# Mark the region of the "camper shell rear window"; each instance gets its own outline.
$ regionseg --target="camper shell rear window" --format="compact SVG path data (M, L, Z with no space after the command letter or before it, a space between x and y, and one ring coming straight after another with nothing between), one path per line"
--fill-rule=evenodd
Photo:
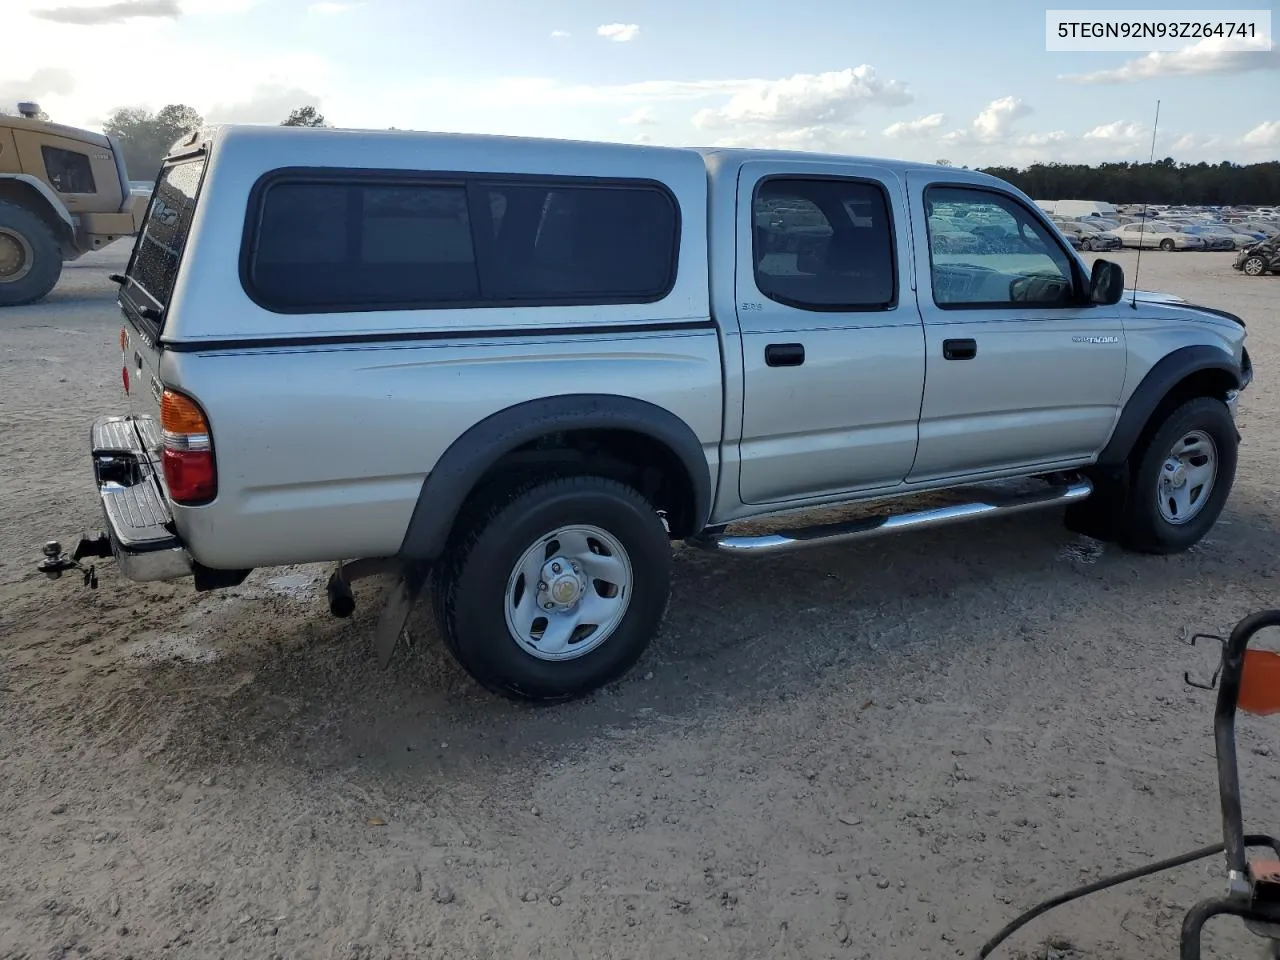
M163 167L158 177L150 200L146 217L126 271L126 282L121 292L122 299L144 318L162 319L173 291L183 253L190 231L206 164L206 155L201 153L193 158L176 161Z
M241 258L241 280L248 295L263 308L280 313L319 313L438 308L644 303L662 300L675 284L681 222L676 200L666 187L654 181L363 170L293 170L272 172L256 185L250 201Z

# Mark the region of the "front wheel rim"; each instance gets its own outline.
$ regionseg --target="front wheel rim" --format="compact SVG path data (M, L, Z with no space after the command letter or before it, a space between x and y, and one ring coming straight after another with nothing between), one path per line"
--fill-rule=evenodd
M34 263L34 255L30 244L24 236L15 231L0 226L0 283L18 282L29 273Z
M615 633L629 607L634 581L633 568L627 551L616 537L594 525L579 524L560 527L538 539L525 550L510 572L504 596L504 614L509 633L524 652L542 661L565 661L583 657L600 647Z
M1261 273L1261 261L1256 259L1251 259L1246 261L1244 268L1245 272L1250 275L1257 275Z
M1216 482L1219 459L1215 441L1203 430L1193 430L1185 433L1176 441L1162 465L1156 484L1156 501L1160 514L1165 521L1173 525L1182 525L1191 521L1203 511L1209 500Z

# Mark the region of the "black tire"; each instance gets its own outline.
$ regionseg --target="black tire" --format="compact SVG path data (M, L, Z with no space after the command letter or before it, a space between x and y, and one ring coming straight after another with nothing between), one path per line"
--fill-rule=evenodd
M1093 252L1094 246L1092 239L1088 238L1085 238L1080 241L1081 250L1088 252Z
M433 594L435 613L444 642L463 668L485 688L511 698L539 701L562 701L582 696L621 676L636 663L658 631L670 594L671 546L665 527L652 505L631 486L593 475L533 480L496 497L486 509L475 512L450 547L436 573ZM633 572L630 598L620 623L600 645L575 659L553 661L536 658L520 646L508 626L504 606L509 575L527 549L558 527L586 523L607 532L624 547Z
M1238 443L1235 424L1225 404L1216 398L1198 397L1175 408L1154 431L1148 433L1131 454L1130 487L1115 539L1125 548L1145 553L1168 554L1183 551L1201 540L1217 520L1230 493L1237 465ZM1202 431L1213 441L1217 458L1217 472L1203 505L1190 519L1182 523L1171 523L1161 514L1157 499L1158 486L1165 463L1178 440L1193 431Z
M18 280L5 281L0 276L0 306L15 306L36 302L49 293L57 283L62 269L62 254L57 238L45 222L36 214L27 208L8 201L0 201L0 237L9 232L18 236L25 249L19 254L24 258L30 256L30 266Z
M1172 239L1165 239L1159 242L1160 249L1166 252L1170 252L1174 250L1176 245Z
M1267 272L1267 263L1265 258L1259 255L1255 255L1247 258L1242 265L1242 270L1246 275L1253 276L1260 276Z

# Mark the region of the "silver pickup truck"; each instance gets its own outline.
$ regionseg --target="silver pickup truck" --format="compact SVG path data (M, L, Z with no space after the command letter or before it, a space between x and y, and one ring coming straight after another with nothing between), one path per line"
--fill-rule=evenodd
M1237 468L1236 402L1252 376L1242 320L1222 311L1126 290L1120 267L1100 259L1090 269L1029 198L1001 180L958 168L805 153L689 149L399 132L220 126L193 135L166 160L120 289L122 378L130 410L92 425L92 461L108 529L67 554L46 544L47 573L113 553L124 576L140 581L191 577L197 591L240 584L254 567L336 561L328 592L334 613L351 614L351 580L381 571L394 578L373 642L389 661L412 605L429 593L447 646L482 685L510 696L552 700L580 695L626 672L657 632L668 600L672 541L740 555L776 553L946 522L1062 504L1071 528L1142 552L1176 552L1198 541L1219 516ZM883 500L884 512L750 536L732 532L735 520Z

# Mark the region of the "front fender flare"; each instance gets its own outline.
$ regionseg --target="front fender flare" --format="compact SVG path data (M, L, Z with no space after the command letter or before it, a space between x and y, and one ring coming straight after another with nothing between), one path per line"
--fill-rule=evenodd
M568 430L625 429L643 433L668 447L682 463L690 479L694 497L694 531L704 527L710 511L712 492L711 473L701 444L688 424L662 407L630 397L602 394L575 394L536 399L505 408L472 426L449 446L424 481L398 555L405 560L432 562L442 555L458 512L482 476L504 455L542 436Z
M49 206L53 212L64 224L69 231L74 235L75 228L73 219L68 209L53 190L44 182L29 174L0 174L0 179L19 182L35 191Z
M1216 370L1228 375L1234 388L1240 388L1241 370L1230 355L1221 349L1202 344L1182 347L1166 355L1151 368L1127 401L1109 440L1097 460L1098 466L1109 467L1118 466L1124 463L1147 423L1162 401L1176 385L1190 375L1208 370Z

